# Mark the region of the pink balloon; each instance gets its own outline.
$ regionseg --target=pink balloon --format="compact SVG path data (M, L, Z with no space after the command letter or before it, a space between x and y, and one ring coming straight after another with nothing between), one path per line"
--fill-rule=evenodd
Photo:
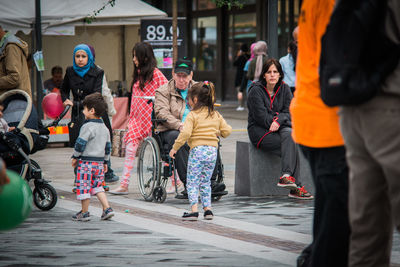
M63 112L64 108L61 97L59 94L55 93L48 93L43 99L42 104L42 108L44 112L48 117L52 118L56 118Z

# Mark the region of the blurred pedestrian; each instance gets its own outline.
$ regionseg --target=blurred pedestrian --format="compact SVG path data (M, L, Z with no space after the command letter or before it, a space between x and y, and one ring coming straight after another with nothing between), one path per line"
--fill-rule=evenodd
M241 84L243 77L244 71L244 67L247 61L250 57L248 53L249 50L247 44L243 43L240 48L240 49L237 54L235 60L233 64L236 68L235 83L235 88L237 92L237 96L239 104L238 108L235 110L240 111L244 110L244 100L243 93L240 89Z
M290 107L293 126L292 134L295 142L299 144L310 165L315 187L315 200L313 230L313 242L302 253L298 259L298 266L330 267L347 266L350 230L348 214L348 169L345 157L344 141L340 132L339 125L338 108L331 108L325 105L320 97L319 74L319 66L321 46L321 38L325 31L335 4L335 0L322 1L318 0L303 0L299 20L298 53L296 71L296 92Z
M264 41L258 41L254 47L254 53L255 57L251 60L247 74L247 78L252 81L254 82L259 80L263 65L264 65L268 58L268 54L267 53L268 47L266 42Z
M151 120L152 106L145 97L154 97L156 89L168 82L168 81L159 69L156 68L157 64L152 47L148 42L140 42L135 44L132 51L134 67L133 74L132 91L130 111L127 133L125 137L126 149L124 164L123 175L120 186L114 190L109 192L113 194L128 194L128 188L130 181L131 172L133 168L136 152L141 141L145 138L151 135L151 130L152 124Z
M295 71L297 58L297 46L295 41L290 41L292 42L289 42L287 51L288 53L285 57L281 57L279 61L282 66L282 69L284 73L284 77L283 81L289 86L292 93L293 94L295 90L295 81L296 75Z
M311 199L314 197L301 185L300 178L300 165L298 148L292 138L291 120L289 112L290 103L293 97L288 85L282 81L284 74L281 66L278 60L271 58L263 66L259 81L253 83L249 92L248 101L248 107L249 111L248 120L248 131L249 137L253 145L260 149L270 152L276 152L280 154L281 158L281 176L277 185L280 187L290 189L289 197L300 199Z
M30 79L27 62L28 52L28 44L14 35L10 32L4 30L0 24L0 95L11 89L20 89L26 91L32 98Z
M397 67L388 77L381 87L377 95L367 102L359 105L342 107L340 113L340 124L347 151L347 159L350 171L349 198L351 232L350 243L349 266L359 267L390 266L393 231L393 227L400 231L400 166L399 162L400 156L400 62L398 62ZM400 1L394 0L389 0L386 9L386 34L393 43L400 47Z
M256 44L257 43L252 43L250 47L250 57L245 64L243 70L243 76L240 88L240 92L242 95L243 98L243 94L246 90L246 95L248 92L248 90L251 84L252 84L252 80L247 79L247 75L250 63L255 56L254 53L254 47Z
M63 81L63 71L62 67L58 66L54 66L51 70L51 73L52 77L44 82L43 85L44 85L44 89L48 91L49 92L53 92L60 93L61 86Z
M228 125L219 112L214 111L215 97L215 89L212 83L207 81L195 84L189 89L188 96L189 104L192 108L184 123L183 129L177 138L169 154L171 158L175 158L176 151L187 142L191 149L188 162L187 185L188 196L191 207L191 212L186 212L182 215L183 220L197 220L199 215L198 210L198 204L199 192L203 207L205 219L209 220L213 219L213 213L211 209L211 179L216 163L217 159L219 136L226 138L231 133L232 127Z

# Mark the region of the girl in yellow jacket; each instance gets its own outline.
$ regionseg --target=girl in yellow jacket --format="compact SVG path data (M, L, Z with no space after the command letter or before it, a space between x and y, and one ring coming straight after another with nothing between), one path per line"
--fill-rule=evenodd
M197 220L199 215L198 210L198 196L199 192L204 211L204 218L210 220L214 217L211 208L211 186L210 179L216 164L219 136L226 137L231 133L232 127L227 124L220 113L214 110L215 97L214 96L214 85L207 81L194 84L189 90L188 94L189 104L192 108L184 123L183 129L176 140L170 152L170 157L174 158L174 156L181 146L187 142L191 149L189 154L187 174L187 190L192 212L186 212L182 215L183 220Z

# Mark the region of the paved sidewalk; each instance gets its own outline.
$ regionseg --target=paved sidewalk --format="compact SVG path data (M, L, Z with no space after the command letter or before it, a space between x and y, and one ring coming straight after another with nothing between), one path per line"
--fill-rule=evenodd
M225 180L229 194L218 201L212 203L215 217L212 221L203 220L202 214L197 222L181 221L181 214L188 209L187 200L174 199L174 194L169 194L165 202L161 204L144 201L137 188L136 170L134 170L129 190L131 194L124 196L116 196L108 194L108 198L117 215L111 221L100 221L101 207L97 199L93 198L90 209L92 220L84 223L71 221L71 216L80 209L80 205L71 191L73 183L73 171L70 165L71 148L58 147L45 149L31 156L42 166L44 176L57 190L59 199L56 207L48 212L42 212L35 208L30 217L19 228L6 232L0 232L0 266L166 266L295 266L295 259L300 252L311 240L311 230L313 210L313 201L293 200L285 196L277 197L240 197L233 194L236 140L247 140L246 125L246 112L237 112L234 105L225 104L222 113L235 130L228 139L222 141L222 156L225 167ZM400 266L400 236L395 234L393 246L392 266ZM112 157L112 166L118 175L122 174L123 158ZM115 183L111 188L119 186Z

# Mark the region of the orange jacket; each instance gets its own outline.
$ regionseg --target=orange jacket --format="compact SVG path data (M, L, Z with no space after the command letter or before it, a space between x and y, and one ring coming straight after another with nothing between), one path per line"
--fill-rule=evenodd
M290 109L292 117L293 131L293 139L298 143L305 146L318 148L340 146L344 145L339 126L338 108L330 108L323 103L320 97L320 88L318 71L320 58L321 46L321 39L325 31L336 0L304 0L302 6L299 21L298 50L298 55L296 69L296 88Z

